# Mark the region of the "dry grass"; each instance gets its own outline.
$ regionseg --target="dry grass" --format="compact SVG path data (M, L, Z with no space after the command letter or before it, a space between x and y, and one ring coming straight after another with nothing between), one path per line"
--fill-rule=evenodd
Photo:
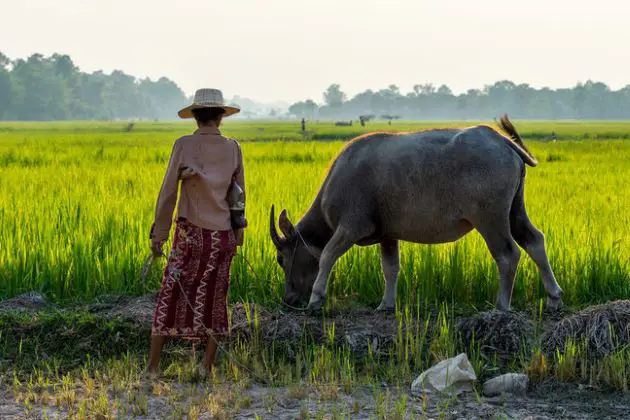
M293 399L297 399L301 400L306 398L309 396L310 390L308 386L302 383L300 383L287 388L287 397Z
M559 321L547 331L543 338L544 349L549 353L557 351L564 352L567 343L571 341L576 342L585 341L588 354L592 357L599 358L608 356L628 345L630 341L630 300L613 301L606 304L593 306L578 312Z
M523 315L515 312L505 312L497 310L481 312L472 316L461 318L458 322L456 328L466 348L477 345L484 354L492 354L496 353L507 356L512 356L530 345L535 328L534 323Z

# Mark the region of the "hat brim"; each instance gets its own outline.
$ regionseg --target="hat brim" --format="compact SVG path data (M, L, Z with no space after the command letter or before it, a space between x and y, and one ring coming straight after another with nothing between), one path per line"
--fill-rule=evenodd
M208 105L192 104L178 111L178 116L183 119L190 118L194 118L193 113L192 115L192 110L196 109L207 108L222 108L225 112L224 117L227 117L236 114L240 112L240 108L230 106L222 105Z

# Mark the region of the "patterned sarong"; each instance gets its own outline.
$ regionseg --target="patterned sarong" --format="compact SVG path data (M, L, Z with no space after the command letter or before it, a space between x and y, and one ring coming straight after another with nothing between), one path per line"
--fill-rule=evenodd
M164 274L161 290L158 294L152 329L152 335L194 338L203 338L211 334L220 335L228 332L227 297L229 286L231 262L236 250L236 239L233 231L214 231L198 227L181 218L177 223L173 245Z

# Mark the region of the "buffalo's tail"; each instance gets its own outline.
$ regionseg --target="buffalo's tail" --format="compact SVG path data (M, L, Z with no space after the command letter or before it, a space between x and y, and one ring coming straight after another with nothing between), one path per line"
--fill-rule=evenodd
M537 166L538 162L525 145L521 137L508 117L505 113L500 119L498 123L499 127L507 134L512 141L507 141L508 145L514 150L516 151L526 164L533 167Z

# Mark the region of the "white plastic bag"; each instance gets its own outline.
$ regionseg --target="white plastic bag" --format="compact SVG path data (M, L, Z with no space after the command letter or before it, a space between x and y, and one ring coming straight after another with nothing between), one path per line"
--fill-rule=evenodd
M411 387L412 393L417 394L441 392L450 387L458 394L462 392L469 392L473 390L472 384L477 380L475 372L465 353L463 353L453 358L442 361L421 374L413 383Z

